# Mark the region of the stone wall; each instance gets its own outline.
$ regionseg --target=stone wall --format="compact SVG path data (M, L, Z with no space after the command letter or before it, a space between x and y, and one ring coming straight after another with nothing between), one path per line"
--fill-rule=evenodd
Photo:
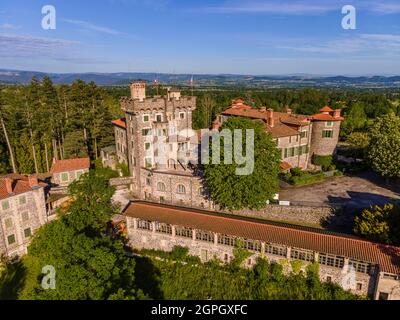
M129 242L130 246L135 249L150 249L166 251L171 251L176 245L189 248L189 254L197 256L204 262L216 258L223 262L228 263L233 259L233 246L218 244L218 234L213 233L212 241L204 241L196 240L196 234L197 230L193 230L193 235L189 238L176 235L176 226L172 226L171 234L156 232L155 222L151 222L152 230L144 230L138 228L138 219L130 217L126 217ZM320 265L320 277L321 281L330 281L344 287L359 295L374 295L375 291L377 272L377 268L372 268L371 274L355 272L349 278L348 265L348 259L346 259L343 268L333 267L325 265ZM265 257L268 261L279 263L284 266L285 273L289 273L293 270L291 263L295 259L291 259L291 247L286 247L286 256L275 255L265 252L266 243L262 243L260 252L256 251L252 251L253 254L244 261L244 266L251 267L255 265L258 257ZM310 262L302 261L301 270L305 271L307 266ZM314 259L318 262L318 252L314 252ZM387 286L391 288L397 284L391 283ZM346 284L348 277L350 280L349 284Z

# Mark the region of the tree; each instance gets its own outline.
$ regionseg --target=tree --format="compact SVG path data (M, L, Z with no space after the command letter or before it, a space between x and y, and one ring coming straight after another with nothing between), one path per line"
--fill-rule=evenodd
M235 163L229 164L224 164L224 148L221 146L221 159L220 164L205 164L205 178L207 187L213 200L221 206L232 210L236 210L244 208L260 208L265 206L267 201L273 198L278 189L278 175L279 171L280 155L275 143L270 134L265 132L264 125L246 118L231 118L224 123L221 129L227 129L231 132L236 129L242 130L242 137L246 137L245 129L253 130L254 134L254 169L252 173L248 175L236 175L236 169L243 166ZM243 147L239 150L235 150L235 146L232 146L232 154L246 150L246 142L243 142ZM220 142L223 146L224 138L221 134ZM210 151L212 154L212 143Z
M400 209L398 205L391 204L387 204L382 207L376 206L370 209L364 209L361 214L361 215L355 218L354 231L355 233L363 236L371 240L387 244L400 245Z
M356 130L359 130L364 128L366 124L367 120L367 116L364 110L364 107L362 103L358 102L352 105L349 113L345 118L342 125L342 130L346 135L350 134Z
M390 115L383 116L377 119L370 132L371 139L369 148L368 157L369 160L373 169L381 175L385 177L400 177L400 117L398 117L393 114L388 114Z
M368 147L370 143L370 137L368 133L360 132L353 132L348 136L347 140L346 140L348 144L350 149L351 155L354 159L360 158L364 158L366 154Z
M25 299L132 299L141 294L135 290L134 276L135 264L134 259L126 256L124 250L124 243L120 240L111 238L107 232L107 224L115 211L110 201L114 190L109 184L105 177L92 170L70 186L70 193L73 200L66 214L62 215L56 220L46 225L37 233L28 249L28 255L22 259L26 268L27 279L19 297ZM54 266L56 274L56 285L54 290L46 290L42 288L41 283L43 277L42 266Z

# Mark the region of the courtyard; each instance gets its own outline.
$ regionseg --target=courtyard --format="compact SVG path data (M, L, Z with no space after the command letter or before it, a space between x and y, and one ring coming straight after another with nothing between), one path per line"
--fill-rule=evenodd
M309 205L313 206L326 205L339 205L350 210L368 207L372 205L382 205L393 200L400 200L400 188L399 183L393 183L387 184L385 180L374 173L370 172L365 172L357 175L327 178L324 182L311 185L299 187L291 187L280 190L280 200L289 201L295 205Z

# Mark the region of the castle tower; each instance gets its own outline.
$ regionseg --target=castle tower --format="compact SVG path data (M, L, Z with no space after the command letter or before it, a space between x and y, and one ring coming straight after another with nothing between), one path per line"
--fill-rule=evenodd
M339 137L341 121L344 120L341 116L341 109L334 110L327 106L326 106L321 109L319 114L311 116L312 126L312 131L311 144L310 155L316 155L325 156L332 155L335 153Z
M132 82L130 86L131 94L131 98L135 100L136 99L143 101L146 97L146 85L145 81L134 81L136 82Z

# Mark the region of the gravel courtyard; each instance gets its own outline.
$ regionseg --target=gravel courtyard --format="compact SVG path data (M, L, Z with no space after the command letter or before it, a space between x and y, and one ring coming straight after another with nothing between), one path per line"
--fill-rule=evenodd
M280 190L280 200L286 200L295 203L307 205L330 204L339 204L343 205L347 208L361 208L368 207L375 204L384 204L393 199L400 199L400 186L393 183L388 186L383 179L372 173L368 172L354 176L332 177L321 183L308 186L284 189Z

